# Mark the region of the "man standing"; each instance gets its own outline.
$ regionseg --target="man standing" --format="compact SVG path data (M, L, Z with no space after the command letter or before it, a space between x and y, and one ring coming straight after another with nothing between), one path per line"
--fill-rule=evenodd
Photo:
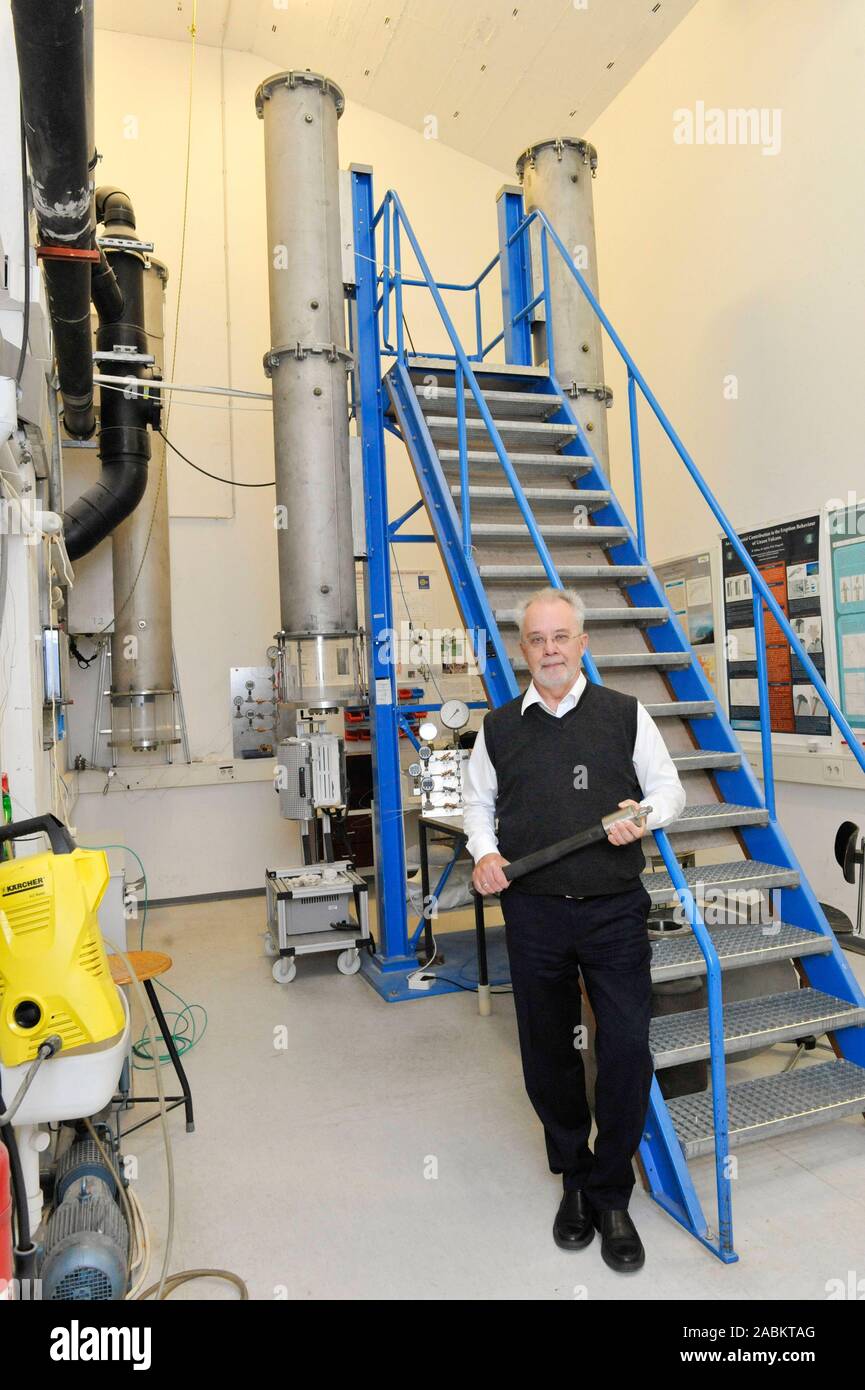
M553 1228L555 1243L568 1251L585 1248L600 1230L604 1262L618 1271L639 1270L646 1255L627 1208L634 1182L632 1160L641 1140L653 1070L648 1042L651 996L651 949L646 925L650 899L639 878L646 862L639 842L646 831L675 821L686 802L680 779L652 718L635 698L587 681L580 668L587 646L581 598L568 590L540 589L521 605L520 644L533 679L525 693L486 714L467 767L464 823L474 867L473 884L481 894L501 893L526 1092L543 1124L550 1170L562 1174L564 1191ZM509 883L502 870L508 862L598 823L610 811L644 802L654 807L648 821L612 825L606 839ZM594 1152L588 1147L591 1125L580 1046L580 972L596 1019L596 1138Z

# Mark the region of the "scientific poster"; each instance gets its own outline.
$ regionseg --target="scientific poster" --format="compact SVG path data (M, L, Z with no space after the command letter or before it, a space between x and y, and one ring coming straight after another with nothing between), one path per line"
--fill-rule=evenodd
M717 676L714 613L710 556L708 552L698 554L655 566L656 574L664 589L666 598L689 639L709 683L715 690Z
M865 501L828 514L835 613L836 646L839 676L840 706L853 728L865 728Z
M826 679L819 555L820 519L814 516L742 534L741 540L821 676ZM722 542L722 558L730 720L735 729L760 729L756 639L751 578L726 538ZM773 732L811 736L831 734L831 724L825 704L764 603L764 626L769 692L770 726Z

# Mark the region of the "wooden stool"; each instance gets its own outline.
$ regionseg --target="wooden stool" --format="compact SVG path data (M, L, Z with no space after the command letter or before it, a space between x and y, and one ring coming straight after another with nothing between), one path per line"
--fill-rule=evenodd
M190 1087L172 1036L157 997L153 979L169 970L172 964L171 957L163 953L146 950L131 950L127 955L138 979L143 986L157 1022L183 1093L181 1096L166 1096L164 1100L173 1102L165 1108L172 1109L181 1104L185 1106L186 1132L194 1132L193 1104ZM132 980L124 958L112 953L108 958L113 981L119 986L131 986ZM158 1096L133 1096L133 1103L160 1103ZM154 1058L154 1066L160 1066L158 1058ZM142 1127L136 1124L132 1129Z

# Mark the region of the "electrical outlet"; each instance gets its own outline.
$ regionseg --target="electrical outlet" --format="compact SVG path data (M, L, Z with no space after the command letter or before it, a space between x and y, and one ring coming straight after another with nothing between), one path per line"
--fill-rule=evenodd
M218 780L222 782L234 782L234 766L232 762L227 764L222 764L218 766Z
M836 783L843 782L844 778L844 767L842 762L836 758L825 758L823 761L823 780L826 782L832 782Z

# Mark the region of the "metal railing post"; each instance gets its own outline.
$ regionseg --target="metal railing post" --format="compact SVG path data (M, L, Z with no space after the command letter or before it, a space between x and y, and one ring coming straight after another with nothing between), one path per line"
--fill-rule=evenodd
M399 360L405 360L404 330L403 293L401 262L400 218L399 209L394 205L393 228L394 270L397 325L397 352Z
M385 199L383 207L383 265L382 269L383 285L382 320L382 335L385 346L389 344L391 278L390 267L390 244L391 240L390 231L391 205L389 200Z
M753 603L757 666L764 793L764 799L772 820L776 818L773 758L771 735L771 711L769 701L767 654L765 644L765 625L762 596L756 590L753 595Z
M638 404L636 394L636 384L632 372L628 370L628 392L630 435L633 471L636 529L639 557L644 564L647 560L643 489L642 485L638 414Z
M554 337L552 319L550 288L549 261L546 224L542 222L540 239L543 282L543 292L545 311L545 327L548 370L551 376L555 377L554 355Z
M714 1134L716 1186L719 1246L721 1253L731 1254L733 1250L732 1203L730 1174L728 1166L729 1146L729 1129L724 1041L723 1003L720 965L716 949L665 831L655 830L655 839L682 907L686 913L706 965L706 973Z
M468 466L464 376L462 368L458 363L455 368L456 408L459 460L460 488L460 511L462 526L463 548L466 558L470 557L472 549L469 486L469 471Z

